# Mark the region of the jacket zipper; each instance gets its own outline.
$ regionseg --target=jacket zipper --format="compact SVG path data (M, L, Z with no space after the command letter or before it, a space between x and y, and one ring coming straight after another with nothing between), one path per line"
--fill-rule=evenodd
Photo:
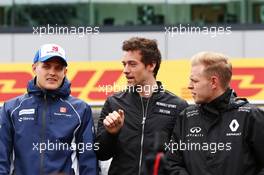
M41 138L41 144L42 142L45 146L45 139L46 141L45 137L46 139L45 134L46 124L46 120L47 104L47 96L45 92L44 97L44 106L45 106L43 111L42 114L42 123ZM40 157L40 175L44 175L44 152L45 150L40 153L41 154Z
M140 149L140 153L139 166L138 175L140 175L141 171L142 163L143 147L144 140L144 136L145 122L147 114L148 107L149 101L150 99L147 100L146 109L144 107L143 101L141 96L140 98L141 98L142 109L143 117L141 125L142 124L141 142Z

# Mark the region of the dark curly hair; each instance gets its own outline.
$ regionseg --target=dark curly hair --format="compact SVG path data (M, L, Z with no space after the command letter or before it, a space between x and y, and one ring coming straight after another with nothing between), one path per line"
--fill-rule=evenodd
M157 42L158 41L149 39L137 37L133 37L123 42L122 50L125 51L140 51L140 53L142 56L141 61L146 65L144 66L149 65L155 63L156 65L153 72L155 79L160 67L161 59L161 54L159 50L157 44Z

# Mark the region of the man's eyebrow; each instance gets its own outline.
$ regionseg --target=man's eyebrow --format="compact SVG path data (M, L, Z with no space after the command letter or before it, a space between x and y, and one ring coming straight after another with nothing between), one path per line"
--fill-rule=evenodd
M127 63L136 63L136 61L134 60L128 60Z
M129 60L127 61L122 61L123 64L131 63L135 63L137 61L133 60Z
M190 76L189 78L190 80L194 80L196 79L192 76Z
M57 62L52 62L54 63L48 62L43 62L43 64L48 65L49 65L49 66L53 64L55 66L63 66L61 63Z
M42 62L43 64L41 65L49 65L49 63L47 62Z

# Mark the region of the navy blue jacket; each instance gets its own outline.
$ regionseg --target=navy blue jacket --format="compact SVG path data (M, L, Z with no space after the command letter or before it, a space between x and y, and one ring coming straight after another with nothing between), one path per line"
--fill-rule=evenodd
M59 89L52 91L43 91L35 85L35 80L29 81L27 89L28 93L5 102L0 114L0 175L7 175L13 172L17 175L43 175L56 174L60 173L66 175L95 175L97 172L97 160L94 150L96 145L94 143L94 125L90 106L84 102L70 95L70 83L65 79L62 85Z

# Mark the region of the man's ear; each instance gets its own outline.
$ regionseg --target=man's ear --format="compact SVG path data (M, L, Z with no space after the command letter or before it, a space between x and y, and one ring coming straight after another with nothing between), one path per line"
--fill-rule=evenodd
M68 70L67 67L64 69L64 75L66 76Z
M37 65L39 63L35 63L33 64L32 65L32 71L34 74L35 75L36 75L36 71Z
M213 89L216 89L219 85L219 78L216 76L212 76L211 79L211 85Z
M156 63L152 63L148 65L150 71L154 72L155 66L156 68Z

